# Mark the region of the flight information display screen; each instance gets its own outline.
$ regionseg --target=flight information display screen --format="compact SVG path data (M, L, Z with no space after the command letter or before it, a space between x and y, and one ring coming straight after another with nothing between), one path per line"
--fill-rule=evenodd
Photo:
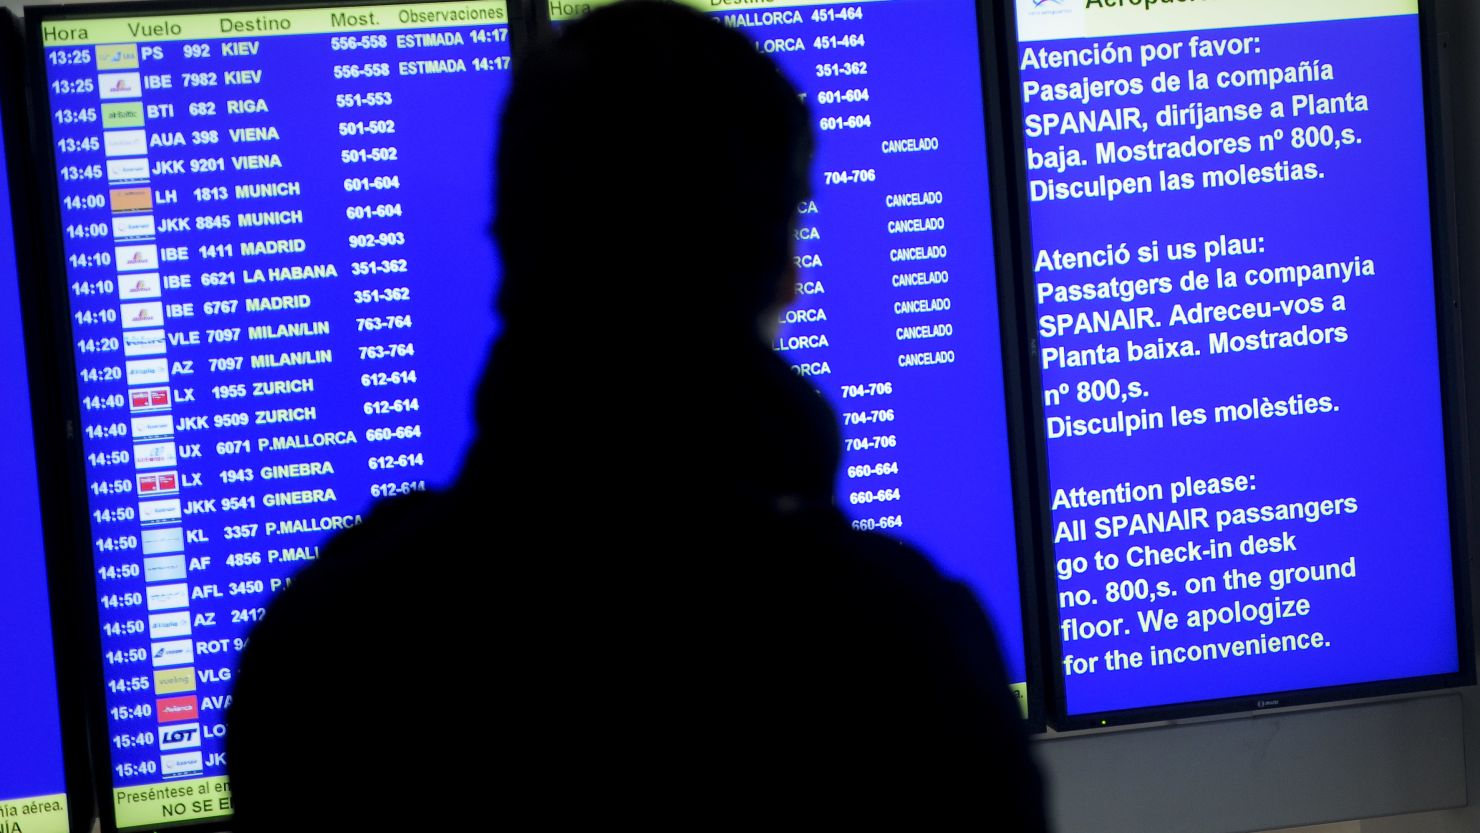
M1058 4L1018 0L1016 62L1022 119L1052 521L1059 674L1069 719L1221 699L1225 708L1280 705L1279 693L1461 673L1457 631L1420 25L1417 0L1270 0L1217 4L1174 2Z
M231 812L223 749L224 717L243 640L271 599L335 531L356 524L375 499L448 484L472 435L471 394L491 334L496 252L490 238L495 122L510 80L509 25L504 0L470 2L270 8L224 13L95 6L89 16L45 17L38 24L60 216L53 218L66 266L102 639L113 812L123 828L222 816Z
M0 675L6 680L0 694L0 788L0 830L14 829L34 833L67 833L69 820L43 526L31 410L23 374L15 407L0 414L0 428L10 440L0 460L0 476L13 487L3 526L6 538L5 555L0 560ZM24 369L26 352L9 189L4 165L0 163L0 347ZM4 158L4 129L0 125L0 159ZM0 17L0 25L14 25L8 17Z
M691 2L752 39L757 49L774 60L808 101L817 143L811 199L801 205L797 233L797 302L783 314L775 350L826 396L841 420L845 446L836 499L858 529L883 531L919 546L945 571L971 584L993 617L1016 693L1026 706L1027 670L1014 519L977 12L972 0L886 0L857 3L770 0L735 2ZM557 25L591 10L593 3L551 1L550 17Z

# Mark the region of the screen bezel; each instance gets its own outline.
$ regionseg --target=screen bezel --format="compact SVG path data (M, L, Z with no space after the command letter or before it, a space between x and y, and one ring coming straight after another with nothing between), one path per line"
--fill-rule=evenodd
M54 364L51 378L68 380L50 395L55 399L48 427L62 429L51 459L60 462L53 469L67 491L65 511L56 513L58 526L65 525L69 538L67 548L53 554L69 575L67 609L85 611L70 619L78 655L86 658L73 675L86 702L86 730L77 728L91 752L91 776L96 793L95 812L104 833L182 829L225 832L232 828L234 813L184 821L119 828L113 798L112 760L101 633L101 617L93 574L94 566L82 439L78 427L82 424L76 378L61 219L45 54L40 31L45 23L90 19L385 5L389 0L301 0L241 0L217 5L197 0L145 0L141 2L111 3L102 2L25 7L24 24L28 49L25 87L38 210L34 239L39 241L38 295L45 295L45 318L53 325L46 351ZM511 55L521 54L529 38L529 0L506 0ZM409 3L434 3L438 0L405 0Z
M1025 347L1033 318L1024 316L1023 282L1016 280L1017 264L1025 262L1021 235L1015 233L1018 221L1015 200L1014 150L1006 138L1009 134L1009 100L1003 74L991 71L1004 60L998 12L1003 6L994 0L977 0L979 48L990 189L990 205L998 298L998 313L1011 472L1011 486L1016 532L1020 602L1028 689L1027 729L1032 733L1043 733L1047 727L1047 667L1043 663L1041 578L1035 565L1044 542L1042 525L1036 522L1037 468L1033 447L1035 417L1026 369L1031 369Z
M1288 691L1279 691L1100 712L1068 713L1063 675L1047 671L1058 668L1064 649L1058 625L1057 583L1053 574L1052 524L1042 379L1037 367L1038 338L1030 329L1023 349L1025 389L1032 412L1033 448L1037 458L1037 526L1045 546L1038 564L1039 583L1044 589L1042 626L1047 649L1043 661L1049 699L1049 723L1057 730L1066 731L1282 708L1409 693L1474 684L1475 678L1474 640L1469 585L1467 526L1469 479L1465 387L1452 192L1447 173L1452 170L1440 78L1442 45L1437 28L1432 0L1417 0L1430 202L1441 407L1448 492L1458 671L1454 673L1401 678ZM1025 257L1032 252L1024 131L1019 64L1016 3L1000 3L1001 30L1004 35L1000 72L1008 85L1012 120L1008 138L1014 154L1015 201L1019 220L1016 230ZM1021 287L1030 288L1033 282L1030 256L1020 261ZM1031 292L1024 292L1023 314L1034 321L1037 307Z

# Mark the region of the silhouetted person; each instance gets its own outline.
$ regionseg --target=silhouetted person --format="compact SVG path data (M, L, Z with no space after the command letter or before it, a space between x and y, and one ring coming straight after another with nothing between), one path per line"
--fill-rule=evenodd
M510 820L527 827L619 823L700 829L723 825L948 820L990 831L1042 831L1042 795L990 627L973 595L902 544L854 532L830 500L841 446L834 414L767 346L766 325L792 297L791 228L808 179L809 120L796 92L743 36L680 6L643 2L602 8L526 58L504 113L497 167L496 234L507 270L497 300L504 327L488 362L477 405L479 436L454 489L381 504L362 526L339 536L272 606L243 656L227 744L241 833L286 830L440 830Z

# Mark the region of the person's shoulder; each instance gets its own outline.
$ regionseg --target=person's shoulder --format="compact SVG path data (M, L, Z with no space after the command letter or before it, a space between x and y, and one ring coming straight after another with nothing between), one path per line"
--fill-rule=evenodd
M423 492L378 503L359 523L340 531L316 549L316 557L288 578L285 585L267 606L261 622L253 630L251 638L257 642L296 641L306 633L325 633L363 621L362 610L384 602L387 594L398 594L409 576L415 575L418 554L438 549L437 537L448 529L449 499L441 493Z
M342 582L381 569L385 560L398 558L406 549L421 549L424 542L448 528L447 522L452 513L449 496L436 492L418 492L377 503L363 519L337 533L319 548L318 557L295 578L294 585L309 586L323 580Z

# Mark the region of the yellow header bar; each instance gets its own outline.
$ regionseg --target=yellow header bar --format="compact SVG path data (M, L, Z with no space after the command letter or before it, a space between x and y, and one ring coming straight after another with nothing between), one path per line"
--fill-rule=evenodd
M729 13L827 5L849 5L868 2L880 2L884 0L675 0L681 4L706 13ZM552 22L561 23L576 19L597 8L613 4L619 0L548 0L549 14Z
M1019 41L1026 42L1093 37L1099 38L1187 31L1409 15L1418 14L1418 0L1016 0Z
M283 35L365 33L401 30L508 24L507 0L465 0L461 2L332 7L244 12L175 14L45 21L42 25L42 44L47 47L125 43L220 39Z

